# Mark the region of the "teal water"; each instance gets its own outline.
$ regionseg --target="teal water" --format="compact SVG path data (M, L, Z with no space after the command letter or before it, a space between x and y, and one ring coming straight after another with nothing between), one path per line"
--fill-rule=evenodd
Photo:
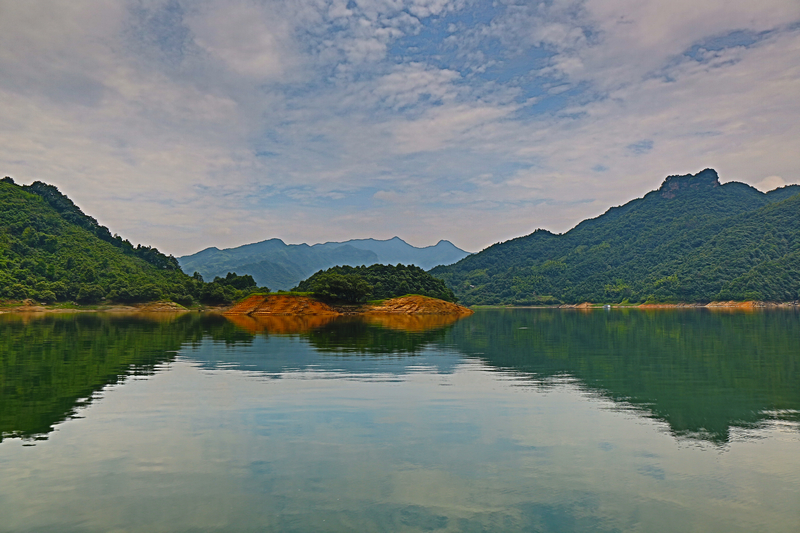
M611 531L796 532L800 523L800 319L798 312L624 311L520 310L484 310L451 324L436 319L365 322L357 320L253 321L198 315L134 317L94 314L0 317L0 524L1 532L398 531Z

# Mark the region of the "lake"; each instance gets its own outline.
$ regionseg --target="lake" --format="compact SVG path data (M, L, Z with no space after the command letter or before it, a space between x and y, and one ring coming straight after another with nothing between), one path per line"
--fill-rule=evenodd
M657 532L797 532L800 516L800 316L798 311L485 309L460 320L437 317L227 319L203 314L132 316L93 313L0 316L0 532L426 531Z

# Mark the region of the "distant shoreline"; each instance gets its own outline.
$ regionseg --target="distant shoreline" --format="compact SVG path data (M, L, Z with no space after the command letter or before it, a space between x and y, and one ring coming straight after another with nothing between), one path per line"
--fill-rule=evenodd
M195 308L187 308L171 301L161 301L136 304L121 304L115 303L95 305L63 304L45 304L5 301L0 303L0 314L41 313L54 313L61 314L95 312L122 314L139 313L162 313L166 312L179 313L192 312L215 313L222 313L231 306L206 306Z
M325 315L338 316L376 314L419 315L472 315L472 309L439 299L416 295L412 295L384 300L380 302L350 305L338 304L328 304L309 296L272 293L252 295L236 303L220 306L206 306L195 308L188 308L171 301L162 301L134 304L119 304L81 305L72 303L50 304L39 304L31 300L21 301L0 301L0 314L36 314L53 313L60 314L92 312L122 314L180 313L198 312L222 314L230 316L246 315L251 316L302 316Z
M800 308L800 301L782 302L748 301L741 302L733 301L715 301L706 303L654 303L632 304L613 304L591 303L587 302L579 304L542 305L534 306L502 305L479 305L469 306L473 309L569 309L587 310L611 308L616 309L639 309L643 310L656 309L739 309L743 310L789 308Z

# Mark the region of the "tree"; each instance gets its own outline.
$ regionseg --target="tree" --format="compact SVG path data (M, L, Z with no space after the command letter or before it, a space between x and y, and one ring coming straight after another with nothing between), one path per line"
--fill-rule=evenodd
M323 300L340 301L351 303L361 303L365 302L372 291L373 287L357 275L342 275L334 273L326 273L317 276L312 285L311 290L315 297Z

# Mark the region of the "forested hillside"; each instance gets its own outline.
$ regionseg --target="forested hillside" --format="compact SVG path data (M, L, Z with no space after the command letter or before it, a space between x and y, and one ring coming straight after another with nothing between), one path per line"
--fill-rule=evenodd
M31 299L44 302L71 301L87 304L105 301L130 303L169 299L184 304L230 302L258 288L251 276L238 276L234 274L205 283L200 276L189 277L181 271L174 257L164 255L153 247L133 246L84 213L55 187L39 182L26 186L18 186L8 177L0 181L0 299L18 300Z
M437 267L430 272L446 282L464 304L534 304L594 302L707 302L715 300L758 300L791 301L800 299L800 186L788 186L765 194L745 184L732 182L721 186L715 170L707 169L695 175L669 176L659 189L593 219L587 220L560 236L540 229L527 236L494 245L449 267Z
M457 300L453 292L440 280L435 278L417 266L396 265L377 265L353 267L341 266L318 272L300 283L294 290L304 292L310 292L322 299L358 302L390 298L412 294L427 296L453 302Z

